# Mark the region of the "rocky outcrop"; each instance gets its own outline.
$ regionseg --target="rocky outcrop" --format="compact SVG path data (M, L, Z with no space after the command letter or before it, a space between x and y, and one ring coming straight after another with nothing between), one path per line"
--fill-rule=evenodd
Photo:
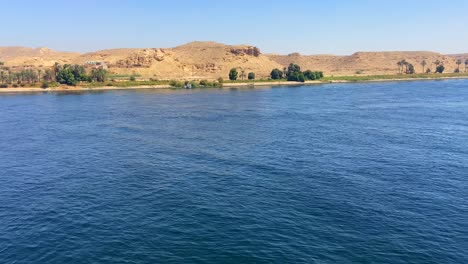
M164 60L166 55L171 55L164 49L144 49L134 53L125 59L116 61L117 67L149 67L155 62L160 62Z
M203 64L196 64L194 65L195 69L207 72L213 72L211 73L217 72L218 68L214 63L207 63Z
M242 55L247 55L257 57L259 57L261 54L260 50L256 47L250 46L247 46L243 47L236 47L231 48L230 52L235 55L237 56Z

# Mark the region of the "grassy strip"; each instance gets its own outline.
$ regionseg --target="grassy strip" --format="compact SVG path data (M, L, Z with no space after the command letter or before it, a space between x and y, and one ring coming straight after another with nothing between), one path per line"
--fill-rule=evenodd
M111 74L107 77L110 79L117 78L129 78L133 76L134 77L141 77L141 75L137 74Z
M348 82L360 82L386 80L400 80L423 79L436 79L447 78L468 77L468 73L446 73L442 74L417 74L381 75L364 75L342 76L327 76L317 81L325 82L341 81ZM92 83L82 82L77 85L87 88L92 88L108 86L109 87L129 87L167 85L176 88L183 88L187 82L183 81L169 80L132 81L127 80L125 81L90 82ZM39 88L50 88L62 86L55 82L41 82L43 83L21 84L0 84L0 88L36 87ZM203 81L190 81L191 87L194 88L213 88L222 87L223 82L202 80ZM259 79L255 80L237 80L235 81L227 80L223 83L243 83L282 83L286 84L289 82L285 79L276 80L268 79Z
M468 73L447 73L443 74L411 74L405 75L401 74L399 75L367 75L359 76L361 75L351 76L329 76L325 77L321 80L325 82L335 81L339 81L360 82L378 80L391 80L414 79L438 79L442 78L461 77L468 77Z
M285 82L286 84L287 80L285 79L275 79L277 80L271 79L256 79L254 80L225 80L224 83L272 83Z
M99 87L107 86L112 87L126 87L147 86L168 85L170 81L125 81L117 82L113 81L110 81L106 82L98 82L86 83L82 86L88 88Z

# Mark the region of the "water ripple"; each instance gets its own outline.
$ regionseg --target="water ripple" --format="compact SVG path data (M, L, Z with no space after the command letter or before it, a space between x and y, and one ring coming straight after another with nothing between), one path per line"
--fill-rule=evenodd
M309 87L258 89L168 91L119 91L102 93L21 95L0 97L0 251L0 263L327 263L467 263L468 169L468 133L468 82L461 80L446 81L355 84L337 84Z

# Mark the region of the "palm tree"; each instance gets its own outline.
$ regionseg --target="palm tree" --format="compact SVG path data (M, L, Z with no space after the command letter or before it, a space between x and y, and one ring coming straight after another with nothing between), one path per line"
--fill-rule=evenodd
M398 74L402 73L401 72L401 70L403 63L402 65L402 61L398 61L397 63L398 67Z
M405 59L401 61L402 65L405 66L405 70L404 73L407 73L408 71L408 66L409 64Z
M423 68L422 74L423 73L424 75L425 71L425 67L427 64L427 63L424 59L421 63L421 65Z
M53 67L54 75L57 76L57 73L62 69L61 65L57 62L56 61Z
M245 70L243 69L241 69L241 76L240 76L243 81L245 77Z
M43 77L43 80L48 81L52 81L54 77L52 71L50 69L46 69Z
M440 60L436 60L432 62L431 65L434 64L435 66L434 73L438 73L436 72L437 70L437 68L440 64L441 63Z
M457 72L460 72L460 65L462 64L462 60L460 59L459 58L456 62L457 66Z
M468 60L467 58L464 63L465 65L465 72L467 72Z
M0 72L0 77L1 83L4 83L5 79L5 75L3 70L1 71Z
M42 74L42 70L40 68L37 73L37 77L39 82L41 81Z

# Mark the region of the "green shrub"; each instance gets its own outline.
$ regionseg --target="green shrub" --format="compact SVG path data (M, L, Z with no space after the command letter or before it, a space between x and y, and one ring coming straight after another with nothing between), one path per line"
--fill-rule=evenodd
M200 86L202 87L209 88L218 87L222 87L222 82L210 81L205 80L201 80L199 83L199 86L195 85L194 87L192 83L192 88L196 88Z
M173 87L179 88L184 87L184 83L183 83L179 81L171 80L169 83L170 86Z
M49 82L48 85L49 83L49 87L58 87L61 85L57 82Z
M0 84L0 88L8 88L8 84Z
M318 79L318 77L316 73L317 72L313 72L309 70L308 70L303 73L306 79L309 80L314 80Z
M18 84L13 84L13 88L18 88L19 87Z
M273 69L270 75L271 77L271 79L275 80L282 79L283 77L283 72L281 70L277 69Z
M132 81L136 81L136 77L133 75L131 76L130 76L129 80Z
M287 77L288 77L293 74L296 73L297 73L297 74L302 72L301 69L301 67L299 65L291 63L288 67L287 70L287 72L285 73Z
M218 81L220 84L224 83L224 80L221 76L220 78L219 76Z
M76 80L74 75L72 69L68 67L58 71L56 77L57 82L64 84L75 86L77 84L77 80Z
M301 82L305 82L305 77L303 73L301 71L298 75L298 81Z
M199 88L200 87L199 83L198 83L194 81L190 81L189 84L190 82L191 88Z
M106 70L102 68L97 68L99 69L93 69L91 72L90 81L105 82L106 82L107 78L108 78L108 74L107 70Z
M445 69L444 65L439 65L438 67L437 65L436 72L437 73L443 73Z
M229 78L232 82L233 81L237 80L238 76L238 73L236 68L232 68L229 73Z
M254 80L255 78L255 73L254 72L250 72L249 74L248 72L248 80Z
M42 82L41 87L42 88L44 89L49 88L49 83L47 82Z

